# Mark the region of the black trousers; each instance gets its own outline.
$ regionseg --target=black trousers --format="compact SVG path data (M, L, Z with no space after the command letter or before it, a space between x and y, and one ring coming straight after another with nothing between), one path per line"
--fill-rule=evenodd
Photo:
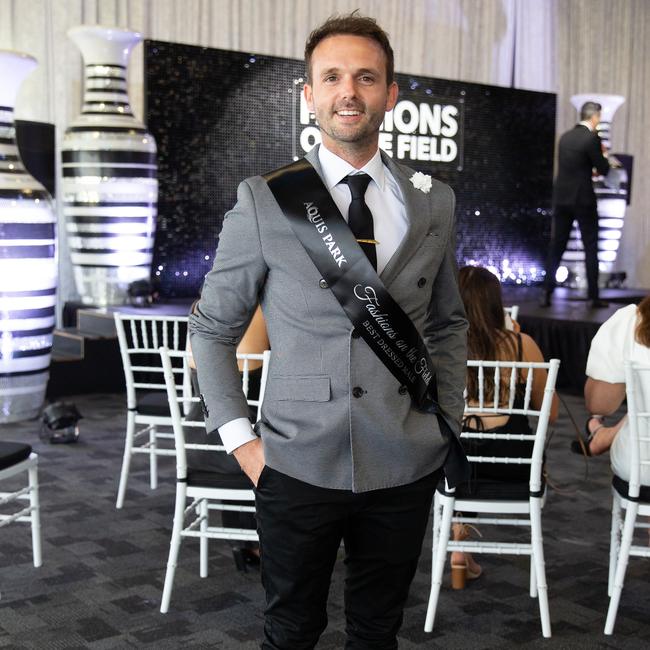
M592 300L598 299L599 295L598 282L598 216L595 204L590 206L567 206L561 205L555 206L552 227L551 239L544 286L547 291L551 291L555 285L555 275L563 253L568 242L573 221L577 219L585 252L585 262L588 286L588 297Z
M441 474L440 470L408 485L357 494L350 491L327 489L309 485L265 466L256 489L256 513L261 550L261 573L267 601L262 648L268 650L300 650L314 648L327 623L326 606L331 576L341 541L345 544L346 579L344 592L347 642L345 647L350 650L397 649L396 636L402 622L404 604L416 569L429 516L433 493Z

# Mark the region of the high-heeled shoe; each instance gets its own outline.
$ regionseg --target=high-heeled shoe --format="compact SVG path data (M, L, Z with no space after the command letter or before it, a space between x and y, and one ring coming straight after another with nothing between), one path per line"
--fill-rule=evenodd
M482 575L482 569L479 565L479 570L473 570L470 568L468 560L465 558L465 564L451 564L451 587L455 590L461 590L465 588L467 580L474 580L478 578Z
M474 562L475 567L470 566L470 562L471 554L463 552L463 563L455 562L451 562L451 585L453 590L460 590L465 588L467 580L474 580L478 578L482 575L482 568L478 563ZM481 534L476 527L457 523L452 526L454 541L463 541L470 537L470 530L475 532L479 537Z

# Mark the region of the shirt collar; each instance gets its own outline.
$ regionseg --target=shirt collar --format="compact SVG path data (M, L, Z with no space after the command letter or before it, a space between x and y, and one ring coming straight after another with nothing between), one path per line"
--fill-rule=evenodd
M362 169L358 170L349 163L330 151L321 143L318 152L319 161L321 165L327 188L331 190L349 174L363 172L369 175L381 190L383 190L385 181L384 166L379 148L374 156L364 165Z
M594 129L591 123L587 121L580 121L579 124L584 126L588 128L591 132L594 132Z

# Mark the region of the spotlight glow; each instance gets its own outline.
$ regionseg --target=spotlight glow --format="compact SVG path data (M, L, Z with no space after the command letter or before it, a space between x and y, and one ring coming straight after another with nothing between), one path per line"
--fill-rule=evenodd
M569 274L568 268L565 266L559 266L557 270L555 278L557 283L561 283L565 282L568 278Z

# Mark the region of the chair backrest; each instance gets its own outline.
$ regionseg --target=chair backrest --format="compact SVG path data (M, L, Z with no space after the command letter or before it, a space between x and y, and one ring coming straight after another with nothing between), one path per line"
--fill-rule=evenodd
M184 351L187 345L188 329L188 316L142 316L115 312L114 316L125 376L128 408L133 409L137 406L137 391L166 391L159 351L160 346L176 351ZM191 388L189 368L184 364L177 367L174 372L181 373L184 395L191 396Z
M630 361L625 361L626 390L630 444L630 463L629 496L635 498L639 496L640 486L641 466L650 467L650 366L643 365Z
M268 366L270 358L270 350L267 350L262 353L237 353L237 360L241 362L242 382L242 389L249 405L256 407L256 421L260 419L262 406L268 374ZM262 361L259 395L257 399L248 398L249 390L250 361Z
M504 311L506 318L506 323L507 329L512 329L512 321L517 321L518 317L519 307L518 305L513 305L509 307L504 307ZM508 323L508 319L510 319L510 323Z
M465 430L461 433L462 439L528 441L533 442L530 456L468 456L470 462L482 463L527 464L531 465L530 476L530 490L536 492L541 489L541 478L545 440L550 416L553 394L560 362L557 358L546 362L470 360L467 362L468 372L476 372L477 386L477 404L469 404L466 396L465 415L521 415L538 420L533 434L521 433L509 433L481 432ZM535 372L546 371L547 375L542 403L539 409L533 408L531 401ZM522 381L525 372L527 377Z
M178 379L178 367L188 368L191 354L185 351L174 351L164 347L160 347L159 352L169 404L175 441L177 465L177 478L185 479L187 475L187 450L224 452L224 446L212 444L202 444L186 442L184 427L201 428L206 429L205 422L202 417L198 420L192 420L182 417L181 413L180 404L184 404L183 412L189 412L189 406L200 401L198 396L189 396L184 392L182 383ZM242 378L242 387L245 395L248 396L249 380L249 361L256 360L262 362L259 396L257 400L247 399L249 405L257 407L257 420L260 416L267 378L271 351L267 350L262 353L256 354L237 354L237 358L243 361Z

